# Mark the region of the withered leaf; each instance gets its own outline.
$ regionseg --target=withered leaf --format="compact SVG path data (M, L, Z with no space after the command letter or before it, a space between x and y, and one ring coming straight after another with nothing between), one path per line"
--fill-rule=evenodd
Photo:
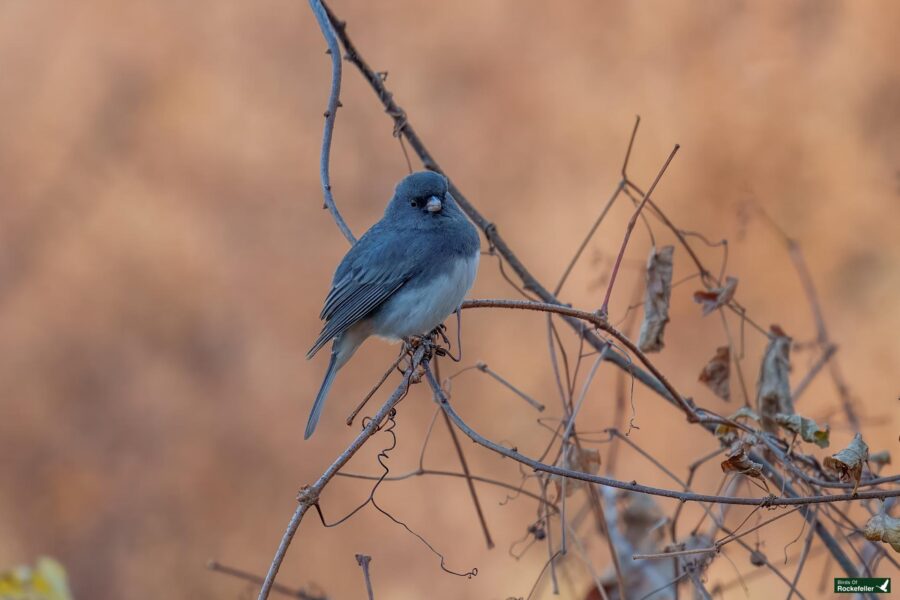
M733 426L725 424L718 424L715 431L716 437L726 444L730 444L738 439L738 430ZM747 418L759 421L759 416L753 410L746 407L742 407L728 418L734 420L741 418Z
M658 526L666 517L652 496L628 492L622 495L623 500L621 514L621 518L624 528L624 535L632 545L637 547L649 542L654 546L665 530Z
M861 478L863 465L868 458L868 447L862 439L861 434L857 433L848 446L830 457L826 457L823 462L824 466L840 474L842 480L849 479L855 483L853 493L856 493Z
M560 461L560 467L569 470L592 474L598 474L601 463L599 449L581 448L573 444L566 446L566 450ZM578 480L569 479L566 483L566 497L570 496L579 488L583 486L585 482ZM556 482L558 491L561 489L563 477L554 475L551 478Z
M794 410L789 383L790 362L789 357L791 338L786 335L780 327L772 325L771 329L772 335L762 360L757 386L757 409L761 417L761 423L764 430L771 433L777 433L778 425L774 418L777 413L782 413L788 415L794 414Z
M885 450L869 455L869 459L870 463L882 467L891 464L891 457L889 451Z
M762 474L762 465L750 459L742 442L738 441L731 445L726 460L721 463L722 472L736 472L751 477L760 478Z
M730 400L730 369L731 365L730 356L730 350L728 346L721 346L716 349L716 354L704 367L699 376L699 381L705 384L719 397L726 401Z
M760 550L756 549L750 553L750 562L755 566L763 566L768 562L766 557Z
M665 327L669 320L668 314L671 294L671 285L673 274L673 258L674 246L669 245L658 249L652 248L647 262L646 279L646 287L644 303L644 318L641 326L638 347L645 352L658 352L664 348L663 336Z
M883 505L881 511L870 518L866 524L863 532L866 539L872 541L879 541L891 545L895 552L900 553L900 518L895 518L886 514Z
M787 430L800 435L803 440L817 445L822 448L828 447L829 443L830 429L826 423L824 429L820 429L817 423L813 420L796 414L790 415L778 413L775 416L776 423Z
M733 299L738 282L737 278L728 276L723 287L710 290L702 290L694 292L694 301L702 305L704 316L727 304Z

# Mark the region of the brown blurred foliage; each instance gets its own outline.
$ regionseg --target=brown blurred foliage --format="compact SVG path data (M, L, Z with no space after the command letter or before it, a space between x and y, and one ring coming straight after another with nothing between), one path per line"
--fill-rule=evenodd
M319 327L317 316L331 273L347 246L321 205L317 158L329 73L324 45L306 2L47 1L0 4L0 478L0 566L30 562L41 553L55 556L67 567L75 598L238 598L244 584L203 569L210 556L264 574L300 487L318 474L352 435L342 420L393 356L396 348L372 341L340 375L316 437L304 444L301 431L325 362L302 360ZM759 323L777 322L799 343L816 333L799 284L777 236L740 208L757 201L803 246L873 451L897 448L898 293L900 286L900 68L896 30L900 5L893 2L570 2L336 2L332 5L374 67L390 71L389 84L444 168L503 233L539 278L554 282L614 185L635 113L644 117L630 172L646 183L675 141L684 147L654 197L680 226L731 241L728 272L741 278L738 296ZM295 586L315 581L335 598L361 597L365 588L353 554L370 554L376 598L493 598L526 594L546 557L542 549L514 562L505 551L534 517L534 506L523 498L501 507L502 489L479 487L499 548L487 553L462 480L417 479L382 486L379 501L444 552L452 569L480 568L471 581L446 575L418 541L371 509L339 528L324 530L312 517L303 524L279 580ZM356 234L375 221L406 165L388 119L354 70L347 67L333 153L335 197ZM540 316L470 310L464 326L466 360L483 360L553 411L558 409ZM723 340L718 319L701 319L688 284L675 289L660 367L701 403L728 411L695 377ZM533 411L475 371L453 384L456 408L480 431L537 453ZM680 473L689 459L716 448L714 440L696 435L675 446L664 435L680 415L638 387L633 439ZM596 308L630 208L617 207L563 293L576 306ZM433 406L426 392L417 388L401 406L392 469L412 467ZM610 309L613 322L623 316L649 248L645 230L636 229ZM797 407L811 418L840 421L839 404L826 376L818 378ZM342 479L329 488L322 505L332 519L366 498L366 485ZM597 395L581 416L596 429L609 426L613 369L600 369ZM472 469L514 482L518 473L507 463L465 443ZM473 296L514 297L486 257ZM618 475L653 485L672 485L640 460L625 454ZM458 469L446 431L438 427L426 460L435 467ZM746 365L752 383L765 341L748 333ZM378 440L351 463L352 471L375 473ZM565 597L586 588L578 570L562 584ZM804 374L815 355L794 353L794 378ZM714 487L719 475L713 470L697 478L697 489ZM853 433L835 427L834 448L844 447ZM690 271L676 248L674 281ZM776 556L785 541L774 538L768 548ZM606 565L602 542L590 549Z

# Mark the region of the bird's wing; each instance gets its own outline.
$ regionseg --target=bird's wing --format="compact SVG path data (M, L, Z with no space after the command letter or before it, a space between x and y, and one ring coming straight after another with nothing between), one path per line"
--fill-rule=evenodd
M410 249L401 236L388 236L386 244L386 237L370 231L353 246L337 269L332 287L326 299L320 317L327 321L322 331L306 356L311 357L330 340L339 335L377 308L412 277L413 273L408 260L404 260Z

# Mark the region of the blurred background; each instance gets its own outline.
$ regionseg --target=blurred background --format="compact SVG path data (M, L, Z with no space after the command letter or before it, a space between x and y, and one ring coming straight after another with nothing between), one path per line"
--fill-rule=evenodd
M318 476L354 435L343 419L395 356L396 347L370 341L340 375L315 437L304 443L301 433L328 358L303 359L320 326L317 316L334 268L348 246L323 208L317 162L331 63L306 2L47 1L0 3L0 464L0 569L52 555L66 566L75 598L240 598L251 593L242 582L204 569L210 557L263 575L295 505L295 491ZM776 322L800 343L815 339L815 324L780 238L746 206L757 202L802 245L870 448L896 450L900 312L900 66L896 31L900 5L890 2L571 2L565 8L540 2L334 2L333 7L373 69L390 71L386 82L439 162L538 278L552 287L616 184L635 114L643 118L631 162L631 177L646 186L675 142L683 146L654 198L680 227L730 241L726 273L739 277L738 299L763 327ZM291 586L318 586L333 598L363 598L364 586L353 554L370 554L376 598L501 598L527 595L546 559L546 546L536 545L517 561L507 553L536 515L536 503L484 484L478 488L498 548L487 551L463 480L422 477L381 486L378 502L444 553L449 569L480 571L470 580L447 575L420 542L369 506L339 528L324 529L313 514L304 521L278 580ZM357 235L376 221L407 164L381 106L351 64L346 66L332 159L333 192ZM464 364L480 360L561 415L540 315L471 310L464 315ZM698 372L725 338L718 317L701 318L693 280L676 288L660 368L700 404L728 414L741 404L736 388L729 406L696 381ZM537 456L549 438L532 408L475 370L454 379L454 405L478 431ZM680 414L638 385L634 395L634 440L683 477L688 462L716 448L716 440L687 428ZM620 202L601 228L561 295L581 308L597 309L631 208ZM400 406L392 473L414 469L434 404L418 387ZM797 405L800 413L833 423L832 452L851 439L827 374L819 377ZM621 319L635 292L650 245L645 229L637 229L610 307L613 320ZM602 366L581 419L584 430L610 426L615 370ZM338 480L321 500L331 521L367 498L365 482ZM517 484L516 466L464 442L473 471ZM675 485L637 455L623 451L615 475L669 488ZM473 297L515 298L491 257L484 257ZM459 470L445 426L437 421L425 466ZM563 597L584 598L590 577L573 557L560 574ZM772 561L800 530L800 520L788 520L761 540ZM748 329L744 372L752 395L765 340ZM352 461L349 471L375 474L384 435ZM697 479L696 490L712 493L722 477L715 460ZM802 349L793 354L795 384L818 356ZM609 563L603 540L586 540L601 572ZM675 280L693 273L682 248L675 249ZM754 594L785 587L769 576L754 580ZM736 572L720 560L710 580L732 579ZM830 571L809 568L803 581L814 588ZM712 269L721 264L721 249L699 249ZM738 571L752 570L745 554L734 554ZM672 238L656 224L658 245ZM460 367L444 362L444 377Z

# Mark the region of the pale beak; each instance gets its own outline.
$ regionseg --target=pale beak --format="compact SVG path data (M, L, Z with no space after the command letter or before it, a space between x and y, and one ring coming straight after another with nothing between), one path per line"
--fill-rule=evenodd
M440 199L436 196L431 196L428 200L426 204L426 211L433 213L440 212L442 209L442 203Z

